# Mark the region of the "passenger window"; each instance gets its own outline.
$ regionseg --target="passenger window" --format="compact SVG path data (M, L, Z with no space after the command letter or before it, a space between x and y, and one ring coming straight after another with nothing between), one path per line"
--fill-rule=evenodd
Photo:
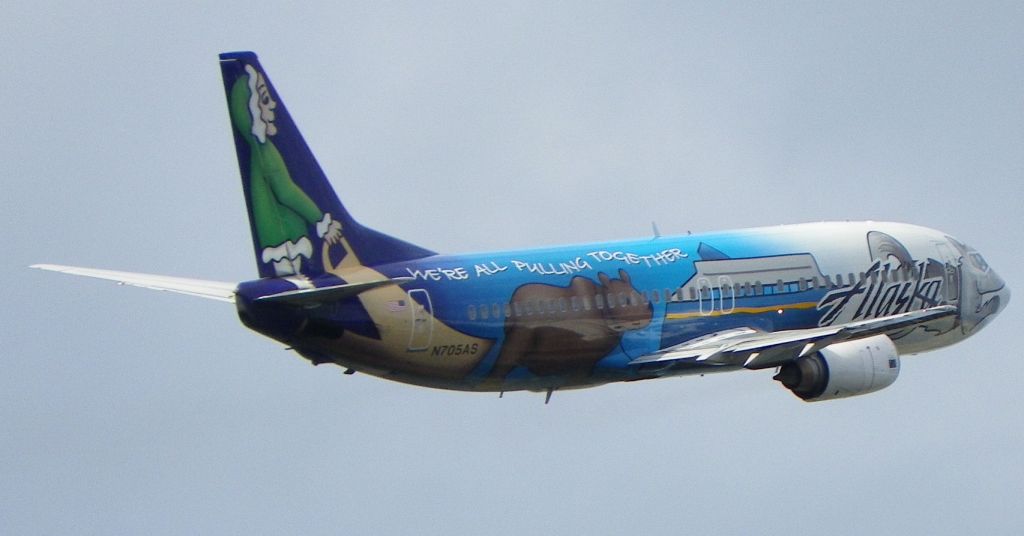
M467 311L467 315L469 320L473 321L476 320L477 316L477 311L475 306L473 305L469 305Z
M493 303L492 306L492 315L494 319L500 319L501 317L501 308L498 303Z
M823 287L826 288L833 287L833 285L829 275L823 275Z
M484 304L479 306L479 315L482 320L485 320L489 318L489 310L488 306Z
M853 285L855 281L854 274L852 273L848 273L848 285Z
M609 309L614 308L615 306L615 297L612 293L608 293L606 303Z
M779 279L778 281L777 279L776 289L778 293L782 293L786 290L785 287L783 280Z
M588 296L584 296L582 297L583 307L585 311L587 311L591 310L591 304L590 300Z
M651 295L652 301L655 305L656 304L660 303L660 293L656 290L651 292Z
M568 310L567 307L567 300L563 297L564 298L559 298L559 310L564 313Z
M507 303L505 305L505 316L508 317L512 317L513 314L511 304Z
M820 283L818 278L817 276L813 276L811 280L811 286L814 287L820 287L819 283Z
M602 294L599 294L595 295L595 303L596 309L600 310L604 308L604 298Z
M693 288L692 285L689 289L689 298L691 301L696 299L694 286Z
M764 292L763 287L760 281L755 281L754 284L754 294L758 296L760 296L764 294Z
M843 278L842 274L837 274L835 280L835 286L838 287L843 286Z
M571 301L571 305L572 311L579 311L579 304L578 297L576 296L572 296L570 300Z

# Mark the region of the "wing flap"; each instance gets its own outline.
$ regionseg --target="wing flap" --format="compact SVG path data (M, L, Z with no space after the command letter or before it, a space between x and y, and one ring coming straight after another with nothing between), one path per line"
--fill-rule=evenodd
M831 344L881 334L891 334L905 329L922 325L956 314L956 306L945 305L886 317L848 323L836 326L774 332L765 332L747 328L740 328L716 333L677 345L653 354L642 356L629 363L636 365L659 363L669 365L686 361L699 362L711 365L740 366L751 369L772 368L819 350Z
M133 286L155 290L165 291L228 302L234 302L236 284L227 282L204 280L140 273L87 268L48 264L37 264L30 267L33 268L69 274L96 278L114 281L119 284Z

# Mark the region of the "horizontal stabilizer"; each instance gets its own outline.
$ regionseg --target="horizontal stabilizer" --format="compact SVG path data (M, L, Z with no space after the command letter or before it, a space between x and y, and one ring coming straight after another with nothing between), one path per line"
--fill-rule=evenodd
M115 281L120 284L171 292L228 302L234 302L236 283L185 278L139 273L86 268L47 264L37 264L30 267L33 268Z
M338 301L355 296L363 292L376 288L389 285L400 285L415 279L411 277L398 277L400 278L387 279L317 288L300 289L259 297L254 301L263 302L276 302L306 306Z
M880 318L859 321L833 326L773 332L758 331L751 328L737 328L694 339L652 354L642 356L630 362L631 365L671 364L685 362L691 362L723 366L740 366L750 369L759 369L775 367L820 350L829 345L849 340L896 332L930 323L956 314L956 306L944 305Z

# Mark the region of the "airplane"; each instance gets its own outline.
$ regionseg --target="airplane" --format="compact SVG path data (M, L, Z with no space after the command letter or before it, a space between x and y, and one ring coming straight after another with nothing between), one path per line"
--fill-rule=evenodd
M676 376L744 370L776 369L774 378L803 401L813 402L867 394L892 385L900 372L900 357L949 346L975 334L1008 305L1010 289L977 251L944 232L910 224L873 222L820 222L663 237L524 250L443 255L363 226L346 211L253 52L221 53L220 64L250 224L259 279L234 283L46 264L32 267L234 303L243 325L281 343L315 365L326 363L396 381L441 389L494 392L525 390L544 393L546 404L554 391Z

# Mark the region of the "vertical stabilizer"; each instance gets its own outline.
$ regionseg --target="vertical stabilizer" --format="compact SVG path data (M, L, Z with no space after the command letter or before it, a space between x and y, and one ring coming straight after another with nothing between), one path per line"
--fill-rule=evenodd
M300 274L313 277L338 267L363 265L370 266L431 256L433 252L391 237L360 225L346 211L291 118L282 100L252 52L231 52L219 56L260 277L276 277Z

